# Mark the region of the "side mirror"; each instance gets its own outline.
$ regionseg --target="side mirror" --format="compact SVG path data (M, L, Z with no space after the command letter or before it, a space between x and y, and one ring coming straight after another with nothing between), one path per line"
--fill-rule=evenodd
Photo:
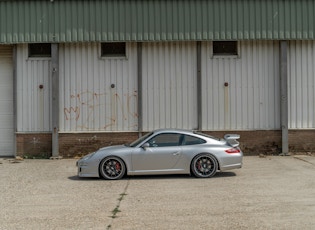
M150 144L146 142L147 143L145 143L141 146L144 150L145 149L151 146L150 145Z

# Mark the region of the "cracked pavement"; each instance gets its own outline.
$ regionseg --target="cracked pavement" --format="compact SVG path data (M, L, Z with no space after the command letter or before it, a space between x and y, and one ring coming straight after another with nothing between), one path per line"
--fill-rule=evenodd
M315 225L315 156L298 155L285 157L275 156L244 156L244 165L242 169L218 173L211 179L197 179L188 175L148 176L127 177L118 181L110 181L94 178L80 179L76 175L75 159L49 160L20 160L0 158L0 170L1 174L0 183L0 229L108 229L112 230L121 229L313 229Z

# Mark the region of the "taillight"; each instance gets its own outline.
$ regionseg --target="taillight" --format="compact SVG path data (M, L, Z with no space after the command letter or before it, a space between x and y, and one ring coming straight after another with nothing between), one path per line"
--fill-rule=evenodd
M225 150L225 152L229 154L240 153L240 149L238 148L233 148Z

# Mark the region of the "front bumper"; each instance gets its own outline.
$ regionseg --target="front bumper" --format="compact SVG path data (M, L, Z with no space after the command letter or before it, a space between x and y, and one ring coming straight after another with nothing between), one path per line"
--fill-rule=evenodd
M88 161L83 159L81 159L75 163L78 169L77 171L77 175L80 177L99 177L98 164L95 162Z

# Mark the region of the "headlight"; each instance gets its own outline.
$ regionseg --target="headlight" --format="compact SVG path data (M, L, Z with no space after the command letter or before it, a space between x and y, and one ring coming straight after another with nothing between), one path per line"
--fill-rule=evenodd
M93 153L91 153L81 158L82 161L85 161L91 158L95 153L94 151Z
M93 155L97 152L92 152L94 153L91 153L83 157L79 160L77 161L76 165L79 166L85 166L87 165L87 161L91 158L93 157Z

